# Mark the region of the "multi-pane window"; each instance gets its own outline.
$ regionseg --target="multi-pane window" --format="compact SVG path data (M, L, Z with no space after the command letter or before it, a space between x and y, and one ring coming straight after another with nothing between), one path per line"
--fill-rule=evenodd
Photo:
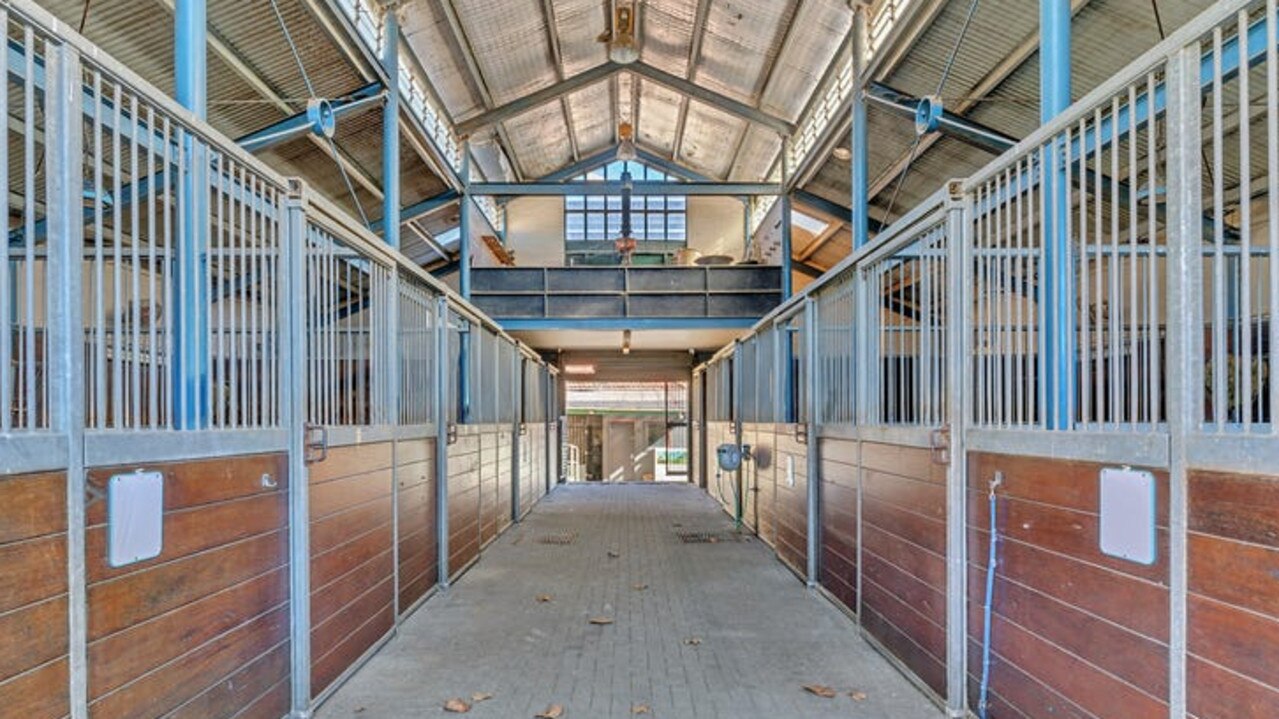
M566 238L568 242L609 241L620 238L622 233L622 197L618 195L570 195L565 197L565 222ZM634 195L631 200L631 214L632 234L637 241L655 241L683 243L687 240L687 198L683 196L648 196ZM624 171L629 171L634 182L677 182L677 179L638 162L617 161L575 178L573 182L591 182L620 181Z

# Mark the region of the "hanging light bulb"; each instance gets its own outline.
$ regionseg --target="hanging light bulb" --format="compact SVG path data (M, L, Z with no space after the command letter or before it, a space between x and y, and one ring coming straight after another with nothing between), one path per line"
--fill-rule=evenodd
M618 135L620 141L616 156L617 160L626 162L635 161L638 157L636 147L634 141L634 133L633 126L628 122L623 122L619 124Z
M635 6L633 0L618 0L614 10L614 19L612 35L609 44L609 59L619 64L628 64L636 62L639 58L639 49L636 37Z

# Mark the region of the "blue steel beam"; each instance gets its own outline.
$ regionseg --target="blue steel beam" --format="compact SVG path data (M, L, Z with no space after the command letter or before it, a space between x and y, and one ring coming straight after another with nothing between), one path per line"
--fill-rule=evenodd
M411 222L430 214L443 207L457 202L461 196L458 192L450 189L437 195L403 207L400 211L400 219L401 223ZM381 233L385 221L380 218L370 223L370 229L376 233Z
M463 143L461 179L462 189L459 217L459 260L460 264L459 287L459 292L463 298L469 301L471 290L471 227L470 217L471 213L471 157L469 141Z
M943 110L938 121L938 131L968 144L996 155L1002 154L1016 145L1017 139L959 115ZM914 120L921 100L881 83L870 83L866 91L866 96L880 106L905 118Z
M851 102L850 143L850 172L851 206L850 212L853 250L869 244L870 221L869 214L869 150L867 110L865 93L859 89L866 73L868 6L860 3L854 7L853 29L850 33L852 58L854 63L853 76L854 87Z
M313 119L309 113L304 111L256 131L237 138L236 143L250 153L260 152L315 130ZM384 92L384 88L380 82L373 82L330 104L333 119L338 122L342 119L383 103L384 98L389 100L391 96Z
M841 218L848 218L852 212L850 208L804 190L796 190L792 194L795 201L832 217ZM880 233L887 225L882 221L868 216L866 219L869 232Z
M748 329L759 321L758 317L729 318L667 317L635 318L493 318L507 331L592 330L619 331L628 329L637 330L694 330L717 329Z
M783 195L781 183L696 182L669 183L665 182L642 181L632 183L632 193L637 196L736 196ZM511 196L622 195L623 183L616 181L569 184L549 182L517 183L476 183L469 186L472 195Z
M617 155L617 147L615 146L573 163L561 169L538 178L536 182L560 182L567 181L613 162Z

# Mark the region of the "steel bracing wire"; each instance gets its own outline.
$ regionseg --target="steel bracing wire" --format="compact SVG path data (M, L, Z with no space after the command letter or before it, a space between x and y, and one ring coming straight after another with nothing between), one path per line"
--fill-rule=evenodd
M270 0L270 4L283 34L297 65L310 99L319 99L315 92L313 84L279 7L277 0ZM340 174L364 225L369 228L371 223L361 203L351 180L341 159L339 149L334 139L326 136L326 140L333 159L339 170Z

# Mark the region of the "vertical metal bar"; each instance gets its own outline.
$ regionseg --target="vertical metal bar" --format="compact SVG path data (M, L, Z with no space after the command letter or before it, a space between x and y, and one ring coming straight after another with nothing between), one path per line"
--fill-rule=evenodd
M69 689L68 698L71 719L85 719L88 715L88 643L86 555L86 480L83 445L85 419L82 287L84 246L82 210L83 156L82 80L80 58L72 48L50 44L46 45L46 133L47 143L46 202L49 227L48 305L50 402L50 428L66 438L68 448L66 473ZM24 235L29 245L35 242L34 232ZM26 167L28 175L34 175L34 167ZM34 203L33 194L27 196L27 203ZM27 52L34 54L34 49L28 43Z
M307 225L304 202L298 185L294 185L284 203L284 240L281 244L283 286L281 296L287 303L283 316L286 322L281 343L281 363L287 370L280 388L281 398L289 439L289 553L291 650L291 704L294 717L308 716L311 696L310 605L310 540L309 485L305 454L307 414L306 393L316 374L307 371L309 356L307 317L314 303L307 289L308 280Z
M822 389L816 367L817 347L818 307L816 300L810 295L805 301L803 313L803 371L806 388L804 395L804 414L806 438L807 517L806 546L806 580L810 588L818 586L820 581L821 521L821 470L816 401Z
M1137 201L1139 183L1138 140L1137 128L1133 127L1128 130L1128 185L1130 189L1128 204L1129 225L1128 280L1129 287L1128 370L1127 374L1129 406L1128 427L1133 429L1141 419L1140 407L1139 338L1140 333L1139 314L1139 277L1138 268L1139 238L1139 215ZM1136 99L1136 87L1129 84L1127 92L1127 107L1130 115L1135 115Z
M399 30L398 3L386 6L383 18L383 36L382 63L388 82L383 113L382 159L383 163L383 227L384 239L389 246L398 249L400 245L400 141L398 122L400 111Z
M432 413L435 423L435 462L437 553L437 582L441 589L447 589L449 585L449 562L448 449L450 393L451 377L459 368L450 364L449 319L449 306L446 298L442 296L435 301L435 353L437 370L434 374L435 384Z
M131 93L130 100L131 131L129 172L131 201L130 208L130 323L131 339L129 352L131 376L130 406L131 410L130 426L142 428L141 409L141 363L142 359L141 334L141 323L143 319L141 289L141 260L139 244L141 240L139 209L140 199L138 189L142 174L139 170L139 138L144 131L149 134L149 128L143 130L139 121L137 93Z
M470 192L471 172L471 154L469 140L464 140L462 148L462 155L460 177L462 188L459 209L459 292L463 298L469 301L471 293L471 219L472 205Z
M158 429L159 399L158 385L159 367L159 357L157 345L157 318L160 314L156 298L158 276L156 251L157 247L156 214L154 199L149 199L147 203L147 235L148 299L148 363L147 392L148 396L148 424L151 429ZM167 182L167 175L157 173L155 162L156 154L153 140L146 145L146 176L150 178L152 188L150 193L153 197L156 182ZM146 126L149 136L155 138L155 105L148 105ZM95 182L95 214L98 204L96 193L98 187ZM94 97L96 104L98 96L95 91ZM95 124L98 113L95 107ZM95 143L98 138L95 131ZM95 71L95 78L99 76Z
M1240 360L1237 364L1242 377L1239 399L1241 416L1239 420L1245 432L1250 432L1253 418L1253 371L1251 269L1252 261L1251 122L1251 98L1248 63L1244 62L1238 76L1238 99L1236 111L1238 115L1239 155L1238 181L1239 185L1239 319L1239 348ZM1238 31L1237 38L1239 58L1248 58L1249 16L1245 8L1237 14ZM1272 217L1268 220L1272 223L1279 220ZM1277 178L1270 177L1270 182L1275 182Z
M190 132L185 132L183 139L188 161L182 176L185 205L181 226L178 272L183 289L178 298L182 305L176 330L179 340L176 367L184 400L178 420L181 429L201 429L207 422L206 396L208 381L208 347L207 284L203 281L208 225L208 150L202 141ZM177 0L175 11L175 60L176 100L201 120L205 119L207 103L207 0Z
M1202 248L1203 216L1201 122L1199 69L1200 55L1199 42L1175 51L1168 59L1167 86L1169 90L1167 118L1168 158L1169 258L1168 325L1170 462L1169 501L1169 577L1170 595L1168 715L1178 717L1186 714L1188 573L1188 439L1198 428L1202 398L1202 307L1203 259ZM1219 364L1213 367L1215 377L1223 370Z
M6 237L3 247L3 256L0 260L0 432L8 433L12 428L12 353L12 310L10 306L10 293L13 280L10 276L10 261L11 245ZM10 194L10 174L7 169L0 173L0 201L8 214L14 211ZM8 136L6 128L6 142L0 142L0 167L8 168L10 162ZM10 117L9 92L0 92L0 117L6 118ZM0 77L9 78L8 60L10 55L6 52L0 52ZM7 8L0 6L0 26L8 36L9 21ZM27 116L23 123L30 123L34 118ZM25 125L24 131L31 131ZM101 116L95 113L95 118Z
M514 402L511 422L512 436L511 463L511 518L513 522L520 522L520 454L522 450L521 434L522 414L525 400L523 382L526 361L518 351L512 351L512 359L513 365L510 369L516 390L503 399L508 403Z
M970 216L968 197L953 192L946 203L947 259L951 269L947 277L946 292L955 304L946 316L945 336L947 411L943 424L949 428L949 464L947 470L947 594L946 626L947 708L951 718L968 716L967 679L967 504L965 436L969 422L970 386L967 375L969 313L958 309L971 307L973 287L967 276L971 261L971 234L973 226Z
M1104 298L1104 277L1106 266L1104 252L1104 193L1103 177L1104 153L1099 141L1095 150L1094 165L1094 245L1093 261L1095 266L1093 282L1096 305L1100 308L1106 306ZM1113 414L1113 406L1106 405L1105 378L1105 349L1107 342L1105 317L1099 310L1096 315L1095 361L1095 373L1093 394L1096 411L1097 429L1103 428ZM1094 110L1093 131L1100 140L1102 124L1102 113L1100 106Z
M173 235L173 195L171 190L170 173L181 172L181 160L179 159L175 168L171 151L172 124L166 116L163 121L163 161L167 180L163 183L164 229L164 242L162 255L164 259L165 275L163 284L164 300L164 307L173 308L172 298L174 290L174 251L175 243ZM164 329L164 357L168 366L163 374L165 390L165 402L161 405L165 414L164 427L171 428L175 426L174 409L176 402L174 389L175 371L174 333L175 323L172 311L163 313Z
M24 165L24 212L23 298L20 303L21 311L14 316L22 315L23 322L19 366L21 384L17 396L22 419L21 424L26 430L36 429L35 368L34 255L37 194L35 181L37 174L36 170L35 139L37 133L35 103L36 98L35 71L36 42L33 30L29 24L24 29L25 66L24 87L24 109L27 119L23 139Z
M1149 398L1148 420L1153 430L1163 418L1161 414L1162 372L1159 330L1160 326L1159 290L1158 225L1157 206L1155 202L1148 202L1148 240L1147 245L1148 267L1148 300L1147 339ZM1147 126L1147 196L1153 196L1160 185L1159 160L1159 121L1153 119ZM1147 75L1147 98L1155 97L1156 85L1154 72Z
M1268 187L1268 209L1267 213L1269 264L1268 272L1269 284L1269 335L1268 339L1269 385L1269 413L1266 419L1271 425L1271 435L1279 433L1279 383L1274 378L1279 377L1279 322L1274 321L1279 314L1279 138L1279 37L1279 9L1275 0L1267 0L1266 7L1267 36L1266 67L1267 78L1266 117L1268 143L1267 169Z
M122 155L121 151L122 139L120 130L122 123L122 96L120 84L115 82L112 103L114 110L111 141L112 149L111 171L112 183L112 309L111 332L112 336L111 379L111 423L114 428L127 428L123 413L124 400L123 387L123 324L122 256L122 202L118 201L121 196Z
M866 31L869 8L868 4L858 3L853 6L853 22L851 36L852 90L850 136L850 177L852 197L851 210L853 245L855 250L869 243L868 219L869 197L869 175L868 162L869 148L867 110L864 87L868 56Z
M402 279L397 267L393 265L388 272L388 283L384 293L378 297L383 300L386 310L382 328L380 347L385 356L384 379L379 385L384 388L386 398L383 422L393 427L391 488L392 494L393 548L394 586L394 615L398 624L403 608L400 599L400 589L402 585L400 566L400 540L402 528L399 521L400 509L400 455L398 435L394 430L402 425L400 409L400 395L401 365L412 360L401 353L398 348L400 307L402 296ZM395 16L393 8L386 13L388 18Z
M1112 426L1117 430L1128 419L1123 403L1121 364L1123 355L1121 283L1122 260L1120 252L1120 202L1119 187L1120 167L1119 158L1121 153L1118 116L1120 108L1117 94L1111 101L1111 137L1110 150L1111 188L1109 209L1111 217L1110 255L1107 270L1109 285L1108 313L1110 320L1109 357L1109 375Z
M1218 25L1213 32L1211 141L1213 146L1211 179L1212 185L1213 253L1213 299L1214 319L1211 333L1212 361L1212 385L1211 389L1214 429L1220 431L1225 428L1229 398L1226 388L1228 371L1226 337L1227 318L1226 277L1226 261L1224 253L1224 158L1223 101L1222 30Z
M780 199L781 213L781 246L780 250L781 258L781 291L783 301L791 297L793 288L792 267L793 257L792 253L793 227L792 204L790 195L783 195Z

